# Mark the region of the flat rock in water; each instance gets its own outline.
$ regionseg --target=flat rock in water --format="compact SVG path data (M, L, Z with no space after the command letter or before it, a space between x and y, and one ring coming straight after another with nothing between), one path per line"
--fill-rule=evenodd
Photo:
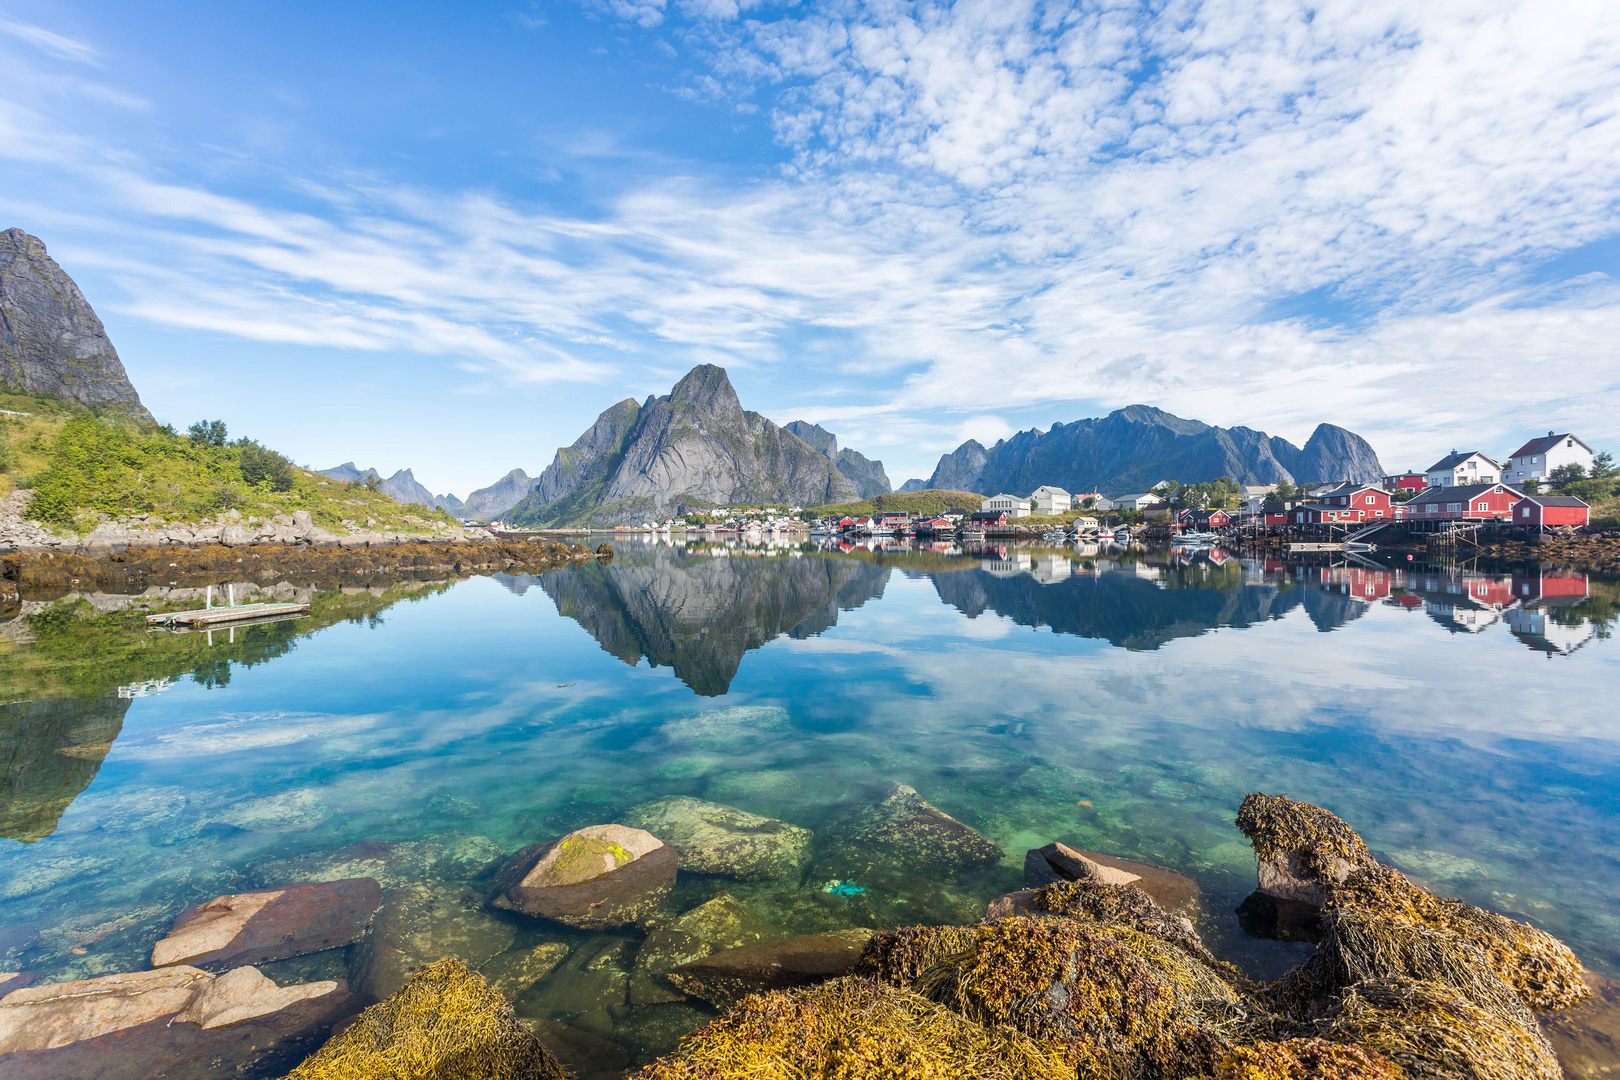
M547 1019L524 1019L524 1023L568 1071L579 1080L622 1080L632 1065L631 1054L618 1043L567 1024Z
M531 845L507 860L494 879L490 902L496 907L556 921L585 930L627 926L653 913L674 884L678 859L675 848L647 832L615 824L588 826L553 842Z
M0 1000L0 1072L9 1080L57 1080L94 1077L98 1080L205 1080L224 1075L282 1075L326 1040L334 1024L359 1012L360 1000L338 981L279 987L250 966L216 977L195 967L180 966L14 990Z
M857 963L874 932L865 928L798 936L730 949L680 966L669 974L669 981L684 992L723 1007L751 993L806 985L850 973Z
M837 825L834 834L849 843L873 849L896 861L925 872L949 874L987 867L1000 861L1004 853L1001 849L966 825L925 801L914 788L894 783L877 805L858 812Z
M526 1007L547 1014L566 1015L585 1018L587 1027L591 1018L604 1018L622 1011L626 1003L630 978L627 961L632 942L624 937L597 938L576 948L526 1000Z
M219 969L303 955L349 944L363 933L383 900L380 886L373 878L357 878L333 882L305 883L222 896L181 912L168 935L153 948L151 963L155 969L180 963Z
M1031 849L1026 856L1025 873L1026 885L1033 889L1058 881L1087 880L1105 884L1132 884L1146 892L1166 910L1187 914L1197 913L1202 905L1202 892L1196 881L1186 875L1166 868L1091 851L1076 849L1055 842L1039 849Z
M743 880L764 880L795 874L808 858L812 833L807 829L731 807L683 796L657 800L631 809L624 820L630 825L645 830L673 846L679 854L681 868L689 872L723 875Z
M674 989L666 976L676 968L714 953L762 941L775 935L771 926L727 894L721 894L676 918L667 926L653 929L637 951L630 987L630 1003L639 1006L669 1003L686 999L686 995Z
M517 934L513 926L484 909L480 897L463 888L447 885L436 887L417 885L387 891L369 932L350 958L350 979L357 991L382 999L402 988L414 972L441 959L453 957L476 970L509 948Z
M559 942L546 942L530 948L511 951L497 956L483 966L481 972L494 988L511 1000L551 973L570 953L570 946Z

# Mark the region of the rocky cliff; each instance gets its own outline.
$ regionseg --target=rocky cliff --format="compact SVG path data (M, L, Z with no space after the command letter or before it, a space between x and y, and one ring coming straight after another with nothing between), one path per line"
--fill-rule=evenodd
M453 513L458 513L465 517L481 520L495 520L523 500L539 483L538 479L529 477L523 469L514 469L493 484L474 491L454 509L446 506Z
M530 495L507 515L513 522L537 526L626 524L661 519L682 512L682 508L750 502L813 505L854 499L856 490L827 457L757 413L744 411L723 368L702 364L687 374L666 397L650 397L640 406L625 400L607 411L573 446L561 450Z
M1341 480L1374 481L1384 474L1373 448L1357 435L1332 425L1320 425L1303 450L1278 437L1243 427L1223 428L1181 418L1148 406L1134 405L1103 417L1022 432L987 449L972 439L940 460L928 487L1025 494L1046 483L1077 491L1102 490L1106 495L1142 490L1162 480L1205 482L1225 476L1246 484L1295 483Z
M890 493L892 489L881 460L872 460L849 448L839 448L836 435L819 426L802 421L793 421L782 427L825 455L851 484L859 497L863 499Z
M377 482L377 490L400 503L413 503L431 507L443 505L444 501L453 500L454 496L436 496L415 479L411 469L401 469L389 477L383 479L375 468L361 470L351 461L329 469L317 471L322 475L345 482L363 482L375 478Z
M0 233L0 389L23 394L53 396L91 408L120 410L150 421L101 322L73 280L50 257L41 241L16 227Z

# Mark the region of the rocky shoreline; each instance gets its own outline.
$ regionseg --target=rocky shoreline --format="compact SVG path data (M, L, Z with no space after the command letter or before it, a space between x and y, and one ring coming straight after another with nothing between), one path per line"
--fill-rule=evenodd
M0 600L52 598L72 590L184 585L224 575L239 579L352 579L381 574L422 573L440 574L485 573L518 570L536 572L595 559L612 559L612 548L604 543L594 550L553 541L506 542L487 537L426 539L402 537L365 544L258 543L242 545L194 544L155 547L131 545L99 556L56 550L15 550L0 556Z
M152 969L37 987L26 973L0 974L0 1072L14 1077L207 1078L224 1068L241 1077L304 1080L404 1074L450 1080L554 1080L625 1075L630 1061L597 1031L592 1011L700 999L719 1012L633 1075L640 1080L753 1080L760 1077L1040 1080L1555 1080L1609 1075L1618 995L1553 937L1526 924L1431 893L1375 860L1353 828L1325 810L1281 796L1248 795L1236 820L1257 854L1259 899L1289 907L1316 950L1275 982L1257 985L1207 950L1192 919L1206 915L1196 882L1172 871L1052 843L1026 853L1024 889L993 901L979 922L961 925L837 929L785 937L715 880L774 873L796 880L810 855L807 829L699 800L673 797L633 808L627 818L659 831L605 822L506 855L482 837L456 847L375 841L259 868L263 888L214 898L183 911L152 947ZM847 843L950 880L1002 851L901 784L833 830ZM347 949L347 977L276 981L255 967ZM705 901L670 893L678 866L696 867L717 892ZM591 930L575 943L524 937L529 926ZM579 1026L524 1016L537 1008L578 1015ZM416 870L448 876L437 888Z

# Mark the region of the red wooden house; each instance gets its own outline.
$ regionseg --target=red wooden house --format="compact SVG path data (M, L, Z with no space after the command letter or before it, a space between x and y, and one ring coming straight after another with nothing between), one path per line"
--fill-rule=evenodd
M1505 484L1430 488L1412 499L1406 506L1406 517L1408 521L1481 520L1505 521L1518 520L1513 514L1514 506L1525 499L1524 494Z
M1390 475L1382 478L1381 485L1384 490L1392 492L1403 490L1410 490L1418 493L1428 487L1426 474L1407 471L1403 473Z
M1231 516L1223 509L1204 510L1186 509L1178 513L1177 522L1182 525L1204 530L1208 530L1225 527L1231 522Z
M1582 500L1571 496L1534 495L1525 497L1514 509L1513 520L1515 524L1534 526L1572 526L1583 529L1589 522L1589 505Z

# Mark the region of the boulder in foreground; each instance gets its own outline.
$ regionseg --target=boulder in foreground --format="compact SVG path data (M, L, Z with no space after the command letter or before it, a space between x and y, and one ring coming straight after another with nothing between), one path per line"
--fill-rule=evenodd
M409 1077L413 1080L564 1080L565 1073L555 1058L517 1017L507 1000L461 962L447 958L420 970L405 986L364 1013L290 1074L285 1080L378 1080Z
M582 929L600 929L630 925L655 911L674 883L678 859L675 849L647 832L617 824L583 827L554 842L531 845L509 859L495 877L491 899L493 906L559 922Z
M69 1077L102 1080L207 1080L224 1075L274 1075L291 1066L327 1037L334 1024L358 1012L359 1000L342 983L333 981L279 987L252 967L239 968L218 977L194 967L180 966L21 989L0 998L0 1074L8 1080L62 1080Z
M1166 909L1196 915L1202 906L1202 892L1196 881L1186 875L1164 867L1070 847L1059 842L1054 842L1038 849L1031 849L1026 855L1025 884L1034 890L1060 881L1079 881L1116 885L1135 884Z
M155 945L151 959L153 968L184 964L208 968L223 968L293 957L347 945L361 936L382 904L381 888L373 878L357 878L325 883L304 883L221 896L180 913L167 936Z
M743 880L775 879L797 872L808 857L812 833L804 828L730 807L681 795L643 804L630 810L625 819L629 824L649 832L672 845L679 854L681 869L689 872L722 875Z

